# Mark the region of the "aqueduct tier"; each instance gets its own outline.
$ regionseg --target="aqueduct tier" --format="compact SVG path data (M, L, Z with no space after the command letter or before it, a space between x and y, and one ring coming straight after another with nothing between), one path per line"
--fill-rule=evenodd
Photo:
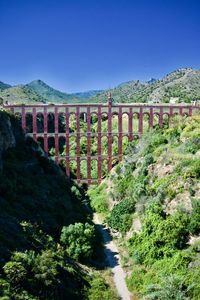
M131 141L136 138L140 138L145 131L152 128L156 123L162 128L165 121L172 125L174 115L190 116L200 110L199 106L183 105L148 105L126 104L112 105L111 100L106 104L79 104L47 105L8 105L5 107L21 118L22 127L27 136L31 136L36 141L41 141L44 150L48 155L50 140L54 140L55 154L55 159L57 163L64 157L60 155L60 141L63 140L66 147L65 159L66 173L70 177L70 164L72 161L76 162L76 177L77 183L84 182L90 184L96 182L101 182L102 178L102 162L106 160L108 172L111 170L114 160L122 161L122 149L123 139L125 138ZM83 160L87 161L87 173L85 178L81 178L81 164ZM76 145L76 154L72 156L70 154L71 138L75 139ZM86 141L86 151L83 156L80 147L80 142L83 137ZM112 149L113 139L117 139L117 155L114 155ZM91 173L91 166L94 162L97 166L97 174L92 176ZM97 150L95 154L91 152L92 143L96 139L97 143ZM96 118L96 132L92 131L91 124L92 118ZM102 148L102 139L106 139L107 149L106 155ZM70 129L70 119L73 116L75 130ZM102 121L107 122L106 131L102 129ZM85 122L85 130L81 129L80 122ZM114 119L117 126L113 127ZM124 119L126 119L126 126L124 126Z

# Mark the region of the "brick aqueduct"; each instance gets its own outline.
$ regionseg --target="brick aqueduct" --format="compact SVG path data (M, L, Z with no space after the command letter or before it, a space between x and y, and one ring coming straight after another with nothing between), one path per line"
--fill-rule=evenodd
M108 172L111 170L114 159L120 161L122 160L122 146L123 138L127 137L129 141L142 136L143 133L144 119L148 120L148 129L153 128L156 115L158 120L158 124L162 129L164 119L168 119L169 125L172 124L174 115L186 115L190 116L200 110L199 106L191 105L163 105L121 104L113 104L112 99L110 94L107 104L70 104L40 105L6 105L5 108L10 110L15 114L20 115L23 129L27 136L31 136L36 141L43 140L43 149L48 155L48 140L53 138L55 147L55 159L58 163L60 159L59 146L59 140L64 137L66 148L66 175L70 177L70 161L76 161L77 167L76 180L78 184L84 182L88 184L97 182L100 183L102 179L102 161L106 159L108 167ZM87 139L87 155L82 156L80 149L80 141L83 136ZM70 156L70 138L73 136L76 140L76 156ZM114 156L112 150L112 140L114 136L118 138L118 157ZM81 160L87 160L87 178L81 178ZM91 153L91 145L93 136L97 138L97 152L95 156ZM91 178L91 163L94 159L97 164L97 171L96 178ZM91 118L95 115L97 119L97 133L91 132ZM74 114L76 121L76 131L70 130L70 116ZM60 132L59 119L60 115L64 116L65 122L65 132ZM102 151L102 137L107 137L107 153L105 156ZM80 121L81 117L87 124L87 130L81 133L80 126ZM51 133L48 126L49 115L53 116L54 127ZM113 132L112 127L112 119L117 117L118 126L117 131ZM37 117L42 115L43 123L42 129L38 130ZM128 127L124 132L123 127L123 117L125 114L128 119ZM107 121L107 132L102 132L102 118ZM137 131L133 130L133 117L137 117L138 122ZM31 129L27 125L27 117L31 118Z

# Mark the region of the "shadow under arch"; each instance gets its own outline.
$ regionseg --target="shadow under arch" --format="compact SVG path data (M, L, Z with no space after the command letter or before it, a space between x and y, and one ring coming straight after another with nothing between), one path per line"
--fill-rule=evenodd
M33 118L32 114L28 112L28 114L27 112L25 116L26 122L26 133L33 133Z
M43 113L39 112L38 112L36 116L37 131L39 133L43 133L44 131L44 117Z

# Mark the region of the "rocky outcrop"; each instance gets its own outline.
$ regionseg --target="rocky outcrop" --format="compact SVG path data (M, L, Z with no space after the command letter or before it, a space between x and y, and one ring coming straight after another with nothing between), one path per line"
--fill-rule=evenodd
M11 122L11 119L8 113L4 111L0 110L0 169L2 166L2 153L8 149L16 146L16 141L15 134L14 134Z

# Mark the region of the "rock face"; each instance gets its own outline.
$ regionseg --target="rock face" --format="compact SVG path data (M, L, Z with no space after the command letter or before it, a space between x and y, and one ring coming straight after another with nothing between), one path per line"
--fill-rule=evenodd
M13 130L10 117L9 118L9 114L4 111L0 111L0 169L2 166L2 153L8 149L16 146L16 139Z

